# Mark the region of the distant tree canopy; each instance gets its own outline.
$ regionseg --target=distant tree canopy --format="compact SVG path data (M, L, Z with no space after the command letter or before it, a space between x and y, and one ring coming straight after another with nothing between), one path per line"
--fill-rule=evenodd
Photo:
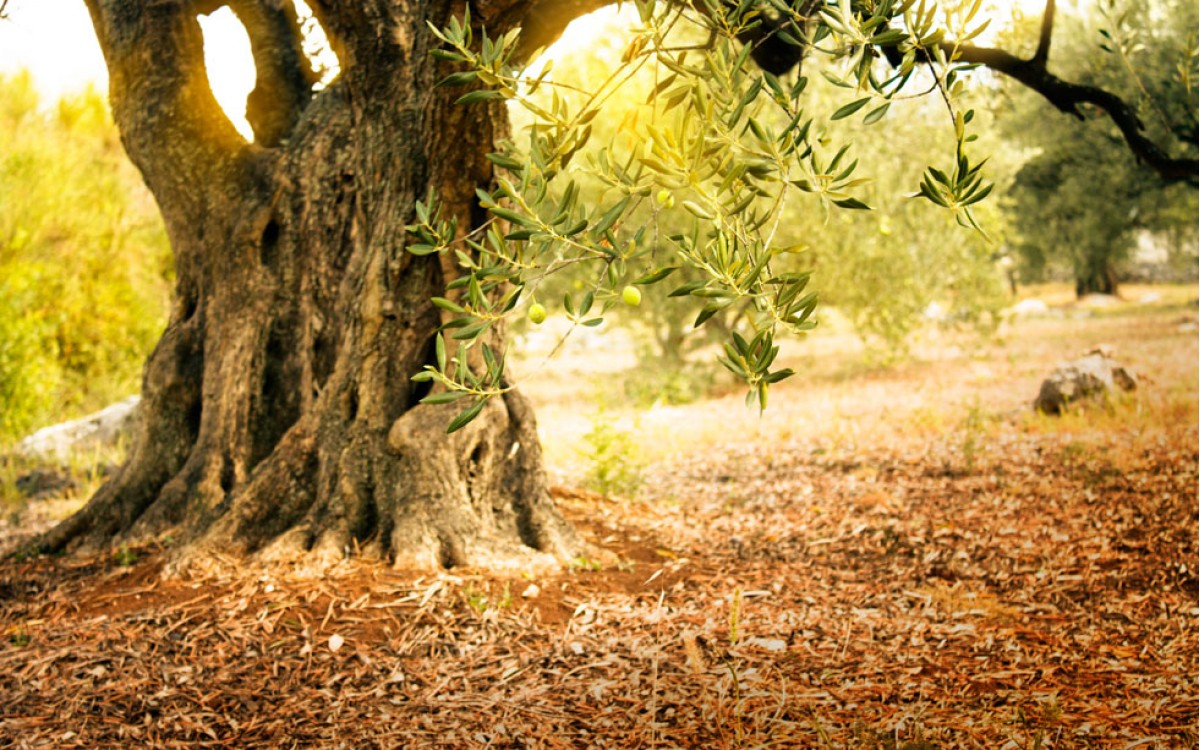
M1119 128L1099 111L1083 109L1084 123L1048 116L1027 90L1018 87L1012 92L1013 105L998 118L1003 132L1018 144L1039 150L1018 172L1009 201L1013 243L1027 276L1038 279L1046 269L1064 265L1074 276L1078 293L1117 293L1117 264L1128 257L1139 232L1161 232L1185 226L1194 239L1197 204L1194 183L1168 181L1144 167L1128 148ZM1052 62L1071 78L1116 92L1127 99L1146 133L1178 154L1195 154L1197 145L1196 4L1188 0L1140 0L1136 2L1109 2L1104 8L1060 17Z

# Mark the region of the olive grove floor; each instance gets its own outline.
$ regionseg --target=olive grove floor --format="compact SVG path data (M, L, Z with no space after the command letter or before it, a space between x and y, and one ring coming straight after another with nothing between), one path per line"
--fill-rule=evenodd
M0 747L543 747L1184 748L1197 746L1197 345L1195 301L1185 305L1127 306L1086 316L1076 308L1005 325L1001 342L970 351L932 333L910 363L875 370L832 338L797 344L787 354L802 375L777 390L765 416L744 410L739 393L636 413L623 408L601 363L567 359L529 381L565 513L598 550L554 574L499 576L475 569L423 575L352 562L316 575L301 566L230 566L199 579L161 579L162 551L134 550L120 560L33 560L0 565ZM1055 419L1028 413L1040 380L1056 363L1104 342L1144 379L1134 396ZM580 449L597 396L633 445L627 460L641 464L643 484L633 499L611 500L582 489L589 464Z

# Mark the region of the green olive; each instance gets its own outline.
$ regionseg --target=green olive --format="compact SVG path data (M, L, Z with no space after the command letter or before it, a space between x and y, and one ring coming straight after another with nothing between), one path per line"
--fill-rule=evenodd
M547 314L545 307L539 303L535 303L530 306L527 314L529 321L536 325L539 325L545 321Z

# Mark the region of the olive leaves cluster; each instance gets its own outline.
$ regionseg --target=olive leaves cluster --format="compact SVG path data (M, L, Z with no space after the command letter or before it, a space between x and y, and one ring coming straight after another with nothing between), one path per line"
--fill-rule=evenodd
M454 432L476 417L488 399L505 392L504 357L487 344L488 332L526 300L532 322L541 323L548 311L537 295L542 280L565 268L582 266L590 283L561 301L561 313L573 326L598 326L617 303L638 304L637 287L662 283L683 266L697 279L674 288L668 296L696 305L696 328L731 305L743 310L745 333L733 332L719 361L748 385L747 401L765 408L769 386L795 374L789 369L773 369L778 354L777 333L810 331L817 298L807 287L810 275L789 270L788 256L800 248L781 246L775 239L789 201L815 199L822 211L867 209L851 143L836 143L828 123L864 113L867 124L880 121L912 80L944 96L955 125L957 159L952 175L930 167L917 194L973 223L968 208L991 191L965 153L971 114L953 111L963 69L941 43L946 34L928 0L847 0L825 4L814 21L808 18L808 0L662 2L635 0L639 21L616 69L589 91L553 81L550 63L528 71L513 64L519 31L494 38L472 27L469 16L433 31L444 44L433 54L459 67L439 85L474 88L458 98L463 105L499 99L527 111L531 121L519 144L507 143L488 157L495 166L495 186L476 195L489 220L465 234L443 217L434 195L418 203L407 249L414 254L453 253L461 273L434 303L449 314L436 343L437 358L413 379L443 385L425 403L470 402L447 428ZM810 80L797 72L778 77L750 62L765 23L789 46L842 59L842 77L823 75L859 96L830 115L806 112L803 94ZM646 99L605 147L580 153L592 138L592 125L614 93L644 66L651 66L656 80ZM956 33L968 40L983 28L965 29L978 11L979 1L957 8ZM601 201L586 206L580 198L580 182L602 185ZM458 344L448 357L446 335Z
M990 20L979 18L983 0L879 0L875 3L841 0L820 11L821 24L814 35L814 50L848 60L849 75L844 78L825 76L834 85L857 90L866 94L839 109L831 118L837 120L869 107L863 121L868 125L883 119L895 99L915 95L905 93L914 76L923 77L924 93L936 92L943 98L955 129L956 151L953 169L948 172L931 166L925 171L916 196L952 211L959 224L982 231L969 208L987 197L995 185L984 182L981 172L984 162L971 163L966 146L977 138L966 131L974 116L973 110L960 111L954 104L964 91L964 75L978 65L956 62L960 46L978 38L987 28ZM891 63L885 67L876 62L881 55Z

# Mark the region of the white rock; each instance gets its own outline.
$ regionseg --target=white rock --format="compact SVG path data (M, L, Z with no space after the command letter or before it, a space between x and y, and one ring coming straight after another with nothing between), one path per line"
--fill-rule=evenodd
M1031 298L1019 302L1008 309L1008 312L1015 317L1028 317L1048 314L1050 307L1043 301L1036 298Z
M32 458L66 461L72 452L91 449L114 441L122 434L130 430L136 417L140 396L132 396L83 418L46 427L21 440L16 447L21 455Z
M1090 309L1105 308L1112 307L1120 304L1120 300L1116 296L1105 294L1088 294L1078 300L1078 305L1084 308Z

